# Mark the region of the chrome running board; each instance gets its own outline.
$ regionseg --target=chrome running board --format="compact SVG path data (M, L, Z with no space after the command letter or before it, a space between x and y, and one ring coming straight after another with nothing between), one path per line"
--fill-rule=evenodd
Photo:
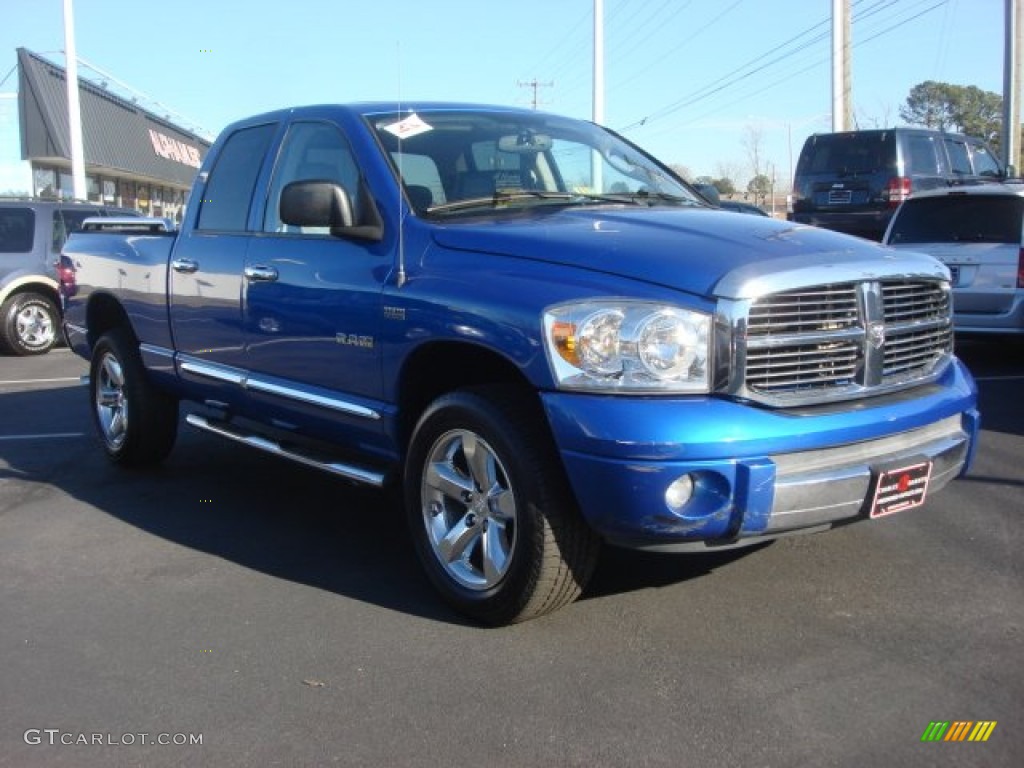
M224 422L210 420L197 414L188 414L185 422L194 427L271 454L353 481L377 487L383 487L385 478L384 473L349 464L324 460L302 452L295 448L286 448L279 443L256 433L243 430Z

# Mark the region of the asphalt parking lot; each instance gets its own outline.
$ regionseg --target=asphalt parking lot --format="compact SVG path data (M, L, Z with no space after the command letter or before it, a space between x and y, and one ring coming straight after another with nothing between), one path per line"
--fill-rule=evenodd
M80 362L64 349L36 359L0 359L0 766L313 766L1018 766L1024 750L1024 410L1024 344L964 344L960 350L980 382L984 431L973 471L917 510L835 531L730 553L674 556L607 550L592 586L577 604L546 618L497 631L468 624L438 602L414 560L410 543L381 496L185 429L173 454L159 471L127 472L110 467L93 441ZM996 721L986 742L921 742L934 721Z

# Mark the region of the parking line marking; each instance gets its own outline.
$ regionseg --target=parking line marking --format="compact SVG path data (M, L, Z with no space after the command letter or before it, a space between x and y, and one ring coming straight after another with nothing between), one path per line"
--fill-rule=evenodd
M0 441L5 441L43 439L60 439L84 437L86 433L50 433L48 434L4 435L0 435Z
M42 383L65 382L80 382L82 377L62 377L60 378L30 379L28 380L0 380L0 385L17 385Z

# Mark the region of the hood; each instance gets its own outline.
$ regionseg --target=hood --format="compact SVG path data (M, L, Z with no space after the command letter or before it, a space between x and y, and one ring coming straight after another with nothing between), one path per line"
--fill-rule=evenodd
M922 254L895 251L866 240L813 227L748 214L695 208L610 208L604 207L535 212L444 223L433 229L436 243L452 249L489 253L580 268L661 285L699 295L738 299L752 298L789 287L901 276L949 277L941 263Z

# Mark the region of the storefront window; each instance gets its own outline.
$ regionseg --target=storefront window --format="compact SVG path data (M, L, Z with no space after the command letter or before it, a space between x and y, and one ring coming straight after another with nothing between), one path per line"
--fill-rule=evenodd
M102 182L103 197L102 202L109 204L114 204L116 200L116 183L112 180L104 179Z
M120 195L121 199L120 203L123 207L132 208L136 208L135 183L121 180L119 183Z
M56 179L55 170L47 168L35 168L33 171L33 184L35 196L52 198L57 196Z
M96 176L86 175L87 193L87 199L92 202L101 202L100 193L100 183Z
M74 199L74 191L73 176L69 173L62 171L58 171L58 196L63 199Z

